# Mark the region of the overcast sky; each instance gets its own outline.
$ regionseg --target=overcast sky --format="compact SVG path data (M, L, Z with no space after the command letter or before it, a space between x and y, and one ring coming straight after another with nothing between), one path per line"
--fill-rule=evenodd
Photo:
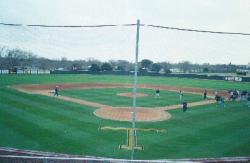
M161 25L174 27L233 32L241 32L250 33L250 0L0 0L0 22L5 23L37 24L58 25L87 25L136 23L137 18L141 20L141 23ZM74 29L66 28L13 27L0 25L0 45L12 48L19 48L30 51L37 55L53 59L59 59L63 57L70 59L80 59L95 58L104 61L115 59L122 59L134 61L136 27L127 27L83 28ZM141 27L140 34L140 47L139 60L146 58L155 61L164 61L177 62L188 60L194 63L223 63L246 64L250 62L250 36L223 35L198 33L178 31L145 27Z

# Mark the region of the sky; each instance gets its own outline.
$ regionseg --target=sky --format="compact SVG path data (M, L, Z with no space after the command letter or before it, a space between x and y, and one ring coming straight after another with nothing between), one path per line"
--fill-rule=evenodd
M59 25L87 25L110 24L122 24L135 23L138 18L142 24L151 24L183 28L231 32L239 32L250 33L250 0L244 0L159 0L0 0L0 23L7 23L34 24ZM135 58L136 26L131 26L127 27L121 26L116 27L94 28L52 28L30 27L25 26L17 27L4 26L0 25L0 46L6 46L10 48L18 48L32 52L39 56L54 59L58 59L65 57L69 60L94 58L103 61L123 59L133 62ZM150 59L156 62L167 61L175 63L187 60L193 63L206 63L215 64L219 63L248 64L250 61L250 36L225 35L189 32L179 31L140 26L139 59Z

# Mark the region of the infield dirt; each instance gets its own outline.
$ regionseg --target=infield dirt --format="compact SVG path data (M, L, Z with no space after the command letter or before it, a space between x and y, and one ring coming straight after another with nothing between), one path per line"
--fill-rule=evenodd
M38 85L17 85L12 87L26 93L35 94L39 94L48 96L60 99L67 101L98 108L98 109L94 111L95 115L102 118L107 119L119 121L131 121L132 117L131 118L132 107L114 107L106 105L101 104L96 102L92 102L80 99L64 96L53 96L53 90L57 85L61 90L72 89L93 89L116 88L132 88L132 85L128 84L106 84L98 83L100 84L84 83L79 83L75 84L72 83L62 84ZM168 110L181 108L181 105L171 105L173 106L155 107L151 108L143 107L137 107L136 121L144 122L161 121L169 119L172 116L166 111ZM203 95L204 89L198 88L184 87L180 87L156 85L150 85L142 84L137 86L139 87L137 88L154 89L167 90L172 91L179 92L180 89L183 92ZM206 100L202 101L189 103L189 107L204 105L215 103L215 100ZM123 94L118 94L116 95L132 97L132 93L127 93ZM207 90L209 96L213 96L215 90ZM224 96L228 93L225 91L220 91L219 94ZM142 97L147 96L147 94L138 94L137 97Z

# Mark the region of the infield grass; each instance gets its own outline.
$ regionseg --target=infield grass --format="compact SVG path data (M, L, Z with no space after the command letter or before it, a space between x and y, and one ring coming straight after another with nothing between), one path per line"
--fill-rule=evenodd
M130 97L119 96L116 94L121 93L127 93L132 92L132 89L124 88L112 88L106 89L77 89L63 90L60 95L64 95L76 98L99 103L111 106L121 106L128 107L132 106L132 98ZM137 106L140 107L156 107L172 105L178 104L181 102L179 97L179 93L177 92L161 90L160 93L160 97L156 97L155 95L155 91L151 89L138 89L137 92L145 94L149 96L141 97L137 97ZM189 102L201 101L202 100L202 96L188 93L183 93L182 101L183 100Z
M22 84L75 83L132 83L131 77L119 76L71 75L11 75L0 75L0 146L65 153L130 159L130 151L122 150L117 149L119 144L126 144L126 132L122 131L102 131L98 130L100 126L126 127L130 127L132 123L107 120L94 116L95 108L84 106L78 104L40 95L35 95L22 93L7 87L7 85ZM137 128L153 128L166 129L166 133L144 132L137 132L138 138L138 144L144 144L145 151L136 151L136 159L157 159L180 158L222 157L239 156L250 156L250 108L247 107L245 102L226 102L226 108L219 108L214 104L203 106L195 107L184 113L179 109L169 111L173 117L167 121L158 122L136 123ZM151 84L160 84L184 86L190 86L204 88L226 89L230 88L249 89L249 83L236 83L220 81L215 81L169 78L141 77L139 79L140 83Z

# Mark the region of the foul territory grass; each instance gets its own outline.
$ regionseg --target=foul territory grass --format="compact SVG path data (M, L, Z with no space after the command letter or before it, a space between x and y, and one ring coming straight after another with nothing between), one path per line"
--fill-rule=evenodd
M70 75L19 75L0 75L0 146L36 150L66 153L130 159L130 151L122 150L118 149L118 145L126 143L126 131L104 131L98 130L100 126L126 127L130 127L132 123L106 120L97 117L92 114L97 109L61 100L40 95L34 95L22 93L7 87L8 85L21 84L38 84L61 83L132 83L132 77L120 76ZM136 159L158 159L181 158L219 157L242 156L250 156L250 108L247 107L245 102L226 102L226 108L220 108L215 104L197 107L190 109L184 113L179 109L169 111L173 117L167 121L158 122L136 123L136 127L141 128L153 128L166 129L166 133L146 132L137 132L138 138L138 144L144 144L145 151L136 151L135 156ZM142 77L138 79L140 83L200 87L200 88L223 89L235 88L238 89L250 89L249 83L238 83L219 81L214 81L191 79L164 78L150 77Z
M164 128L168 131L164 134L149 133L151 134L141 133L141 142L147 147L148 145L151 151L138 152L136 157L144 158L146 153L147 157L169 158L173 158L214 157L250 156L250 127L248 124L250 121L249 112L250 114L250 108L246 108L246 103L234 102L226 103L226 108L219 108L216 104L193 108L193 109L183 113L179 110L170 111L172 118L167 122L161 122L148 125L140 124L137 126L144 127Z
M60 95L63 95L85 100L99 103L111 106L121 106L128 107L132 105L132 99L131 97L127 97L116 95L119 93L131 93L133 89L123 88L108 88L104 89L79 89L63 90ZM138 89L137 92L145 94L149 96L142 97L138 97L137 100L137 106L140 107L155 107L171 105L178 104L180 103L179 93L177 92L161 90L160 93L160 97L156 97L155 92L155 90L149 89ZM202 96L188 93L183 93L182 101L183 100L190 102L200 101L202 100Z

